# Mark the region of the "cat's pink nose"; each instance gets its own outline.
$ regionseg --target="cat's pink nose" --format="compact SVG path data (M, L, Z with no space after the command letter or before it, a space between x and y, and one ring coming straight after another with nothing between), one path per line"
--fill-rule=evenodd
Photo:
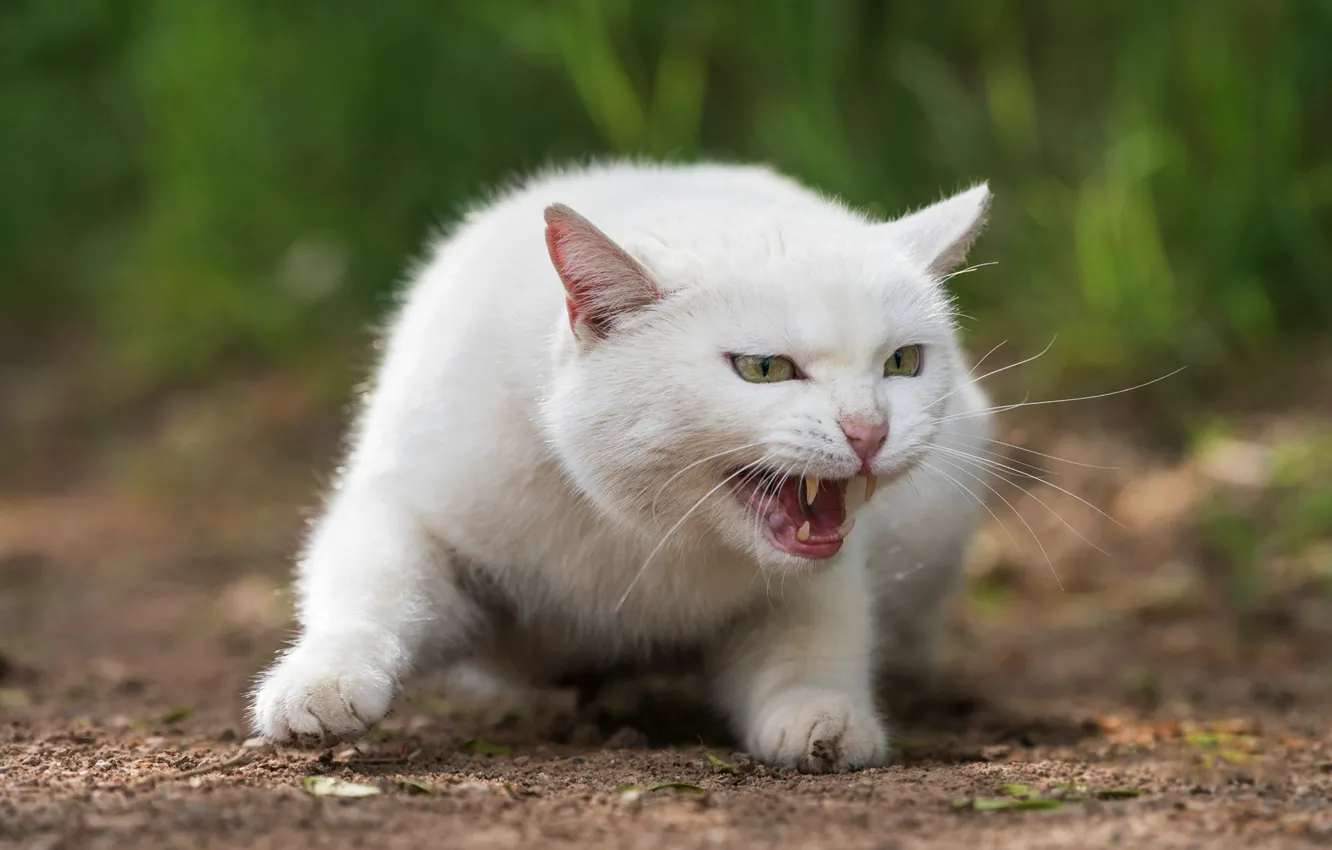
M850 421L843 421L839 423L852 449L862 462L862 472L868 472L871 464L871 460L880 450L886 441L889 431L888 426L886 422L873 425L866 425Z

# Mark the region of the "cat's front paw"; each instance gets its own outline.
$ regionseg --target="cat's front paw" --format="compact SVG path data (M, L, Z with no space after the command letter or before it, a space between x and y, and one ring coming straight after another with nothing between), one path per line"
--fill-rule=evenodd
M761 761L810 773L841 772L882 765L888 760L887 734L872 705L859 702L848 695L835 691L810 688L799 688L786 691L774 697L765 707L747 736L747 746L751 755Z
M313 735L321 740L355 738L385 716L397 689L395 678L369 657L354 652L310 645L303 642L288 653L264 675L254 695L252 714L255 731L269 741L282 742Z

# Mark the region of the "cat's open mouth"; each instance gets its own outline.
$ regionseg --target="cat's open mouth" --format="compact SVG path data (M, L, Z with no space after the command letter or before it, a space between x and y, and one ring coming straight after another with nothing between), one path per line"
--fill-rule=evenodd
M767 473L758 477L743 479L732 487L738 500L758 516L759 524L774 547L793 556L814 559L830 558L839 552L854 523L847 515L845 497L848 487L860 483L851 479L820 479L812 476L802 477L780 476L776 473ZM867 499L877 482L870 476L864 483Z

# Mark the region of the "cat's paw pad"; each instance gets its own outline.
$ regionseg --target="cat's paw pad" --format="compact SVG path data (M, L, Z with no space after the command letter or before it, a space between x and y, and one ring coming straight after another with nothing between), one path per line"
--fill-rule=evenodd
M751 754L761 761L810 773L834 773L882 765L888 760L887 735L872 705L862 704L839 692L810 689L800 689L780 695L767 706L749 737L748 746Z
M386 715L397 687L393 678L372 662L360 660L354 654L314 651L299 646L279 661L264 677L254 696L252 712L256 733L271 741L280 742L309 737L323 741L357 737Z

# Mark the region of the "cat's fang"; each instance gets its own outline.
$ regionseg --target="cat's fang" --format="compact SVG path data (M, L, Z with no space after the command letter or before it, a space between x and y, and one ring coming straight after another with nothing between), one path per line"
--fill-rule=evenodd
M802 543L806 542L810 539L811 533L811 523L807 520L796 532L795 536L798 541Z
M866 480L865 495L865 501L867 502L871 500L877 488L877 476L870 474L865 476Z
M837 528L837 533L839 537L843 538L847 537L855 525L855 521L854 517L848 517L844 523Z
M812 476L806 476L804 480L806 495L806 503L813 506L819 490L819 478Z

